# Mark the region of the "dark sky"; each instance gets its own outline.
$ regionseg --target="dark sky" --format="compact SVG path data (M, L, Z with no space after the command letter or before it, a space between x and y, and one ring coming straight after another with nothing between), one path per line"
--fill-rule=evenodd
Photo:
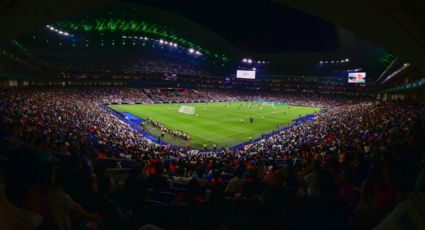
M235 0L136 0L125 0L128 2L137 3L165 10L185 17L193 21L206 27L212 31L218 34L243 52L254 54L292 52L324 52L336 50L339 46L335 26L332 24L292 8L273 2L265 0L253 0L249 1Z

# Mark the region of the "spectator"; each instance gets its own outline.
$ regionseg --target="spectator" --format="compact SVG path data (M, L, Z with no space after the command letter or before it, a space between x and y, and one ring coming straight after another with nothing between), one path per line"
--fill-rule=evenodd
M43 223L43 214L47 203L49 187L53 181L53 172L52 161L48 154L39 151L35 149L25 148L19 150L9 157L4 173L4 192L0 196L0 217L2 229L35 229Z
M229 182L225 190L226 193L233 194L241 193L243 188L244 179L242 177L242 173L240 169L237 169L235 173L235 176Z

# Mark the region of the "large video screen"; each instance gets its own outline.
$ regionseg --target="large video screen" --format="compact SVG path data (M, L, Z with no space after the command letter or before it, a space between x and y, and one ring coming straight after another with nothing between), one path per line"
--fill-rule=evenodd
M237 70L237 74L236 77L242 79L255 79L256 71L252 70Z
M365 83L366 81L365 82L366 77L366 73L364 72L352 72L348 74L348 83Z

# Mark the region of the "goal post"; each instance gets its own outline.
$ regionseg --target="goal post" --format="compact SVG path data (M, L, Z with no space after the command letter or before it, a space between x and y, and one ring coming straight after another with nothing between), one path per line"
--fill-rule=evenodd
M179 112L181 113L188 114L192 115L195 114L195 107L187 106L182 106L179 108Z

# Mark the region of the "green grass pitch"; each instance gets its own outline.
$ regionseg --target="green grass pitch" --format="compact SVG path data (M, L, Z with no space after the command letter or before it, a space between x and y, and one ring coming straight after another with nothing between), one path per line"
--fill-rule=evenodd
M145 119L148 117L153 119L170 129L175 129L183 131L191 135L190 143L192 148L201 148L205 143L210 148L215 144L219 147L230 147L259 137L263 134L267 134L275 130L282 128L297 118L320 111L319 107L291 106L287 105L263 106L259 103L253 102L218 102L216 103L160 104L144 105L111 105L111 108L120 112L127 112ZM187 143L180 138L176 138L168 135L162 139L171 144L179 146L187 146ZM181 105L193 106L196 110L196 115L189 115L177 112ZM145 127L145 130L155 135L159 135L160 131L152 127ZM254 118L253 124L248 121L250 117Z

